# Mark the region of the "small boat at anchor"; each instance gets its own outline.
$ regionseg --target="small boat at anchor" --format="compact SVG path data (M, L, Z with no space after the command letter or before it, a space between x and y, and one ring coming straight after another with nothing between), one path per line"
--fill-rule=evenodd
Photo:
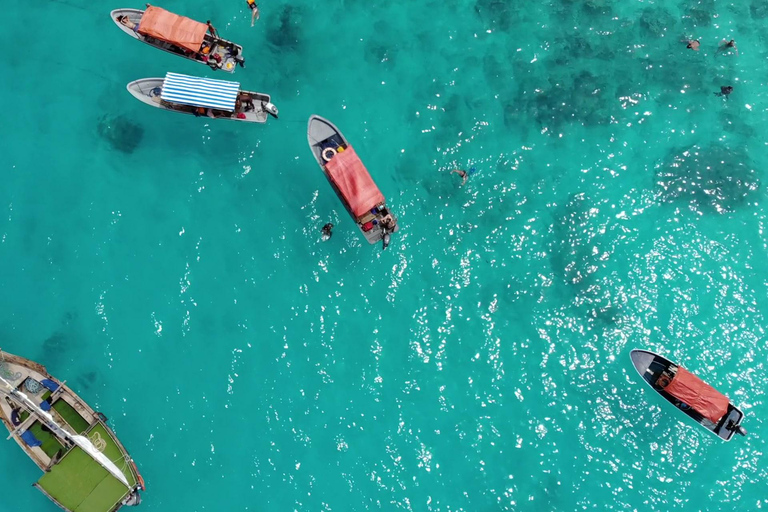
M127 85L127 90L137 99L148 105L170 111L216 119L227 119L255 123L266 123L269 116L278 118L278 110L271 102L270 96L266 94L241 90L239 83L227 81L195 77L169 72L165 78L147 78L134 81Z
M150 6L145 10L124 8L111 11L110 17L120 29L131 37L163 51L207 65L215 70L221 69L233 73L238 64L244 67L243 50L242 46L209 33L208 25L154 6Z
M703 427L723 440L728 441L736 434L746 435L745 429L740 425L744 415L741 410L732 404L728 398L684 368L653 352L635 349L630 352L631 359L637 371L652 388L674 406L683 412Z
M330 184L368 242L372 244L382 241L385 249L389 244L390 234L398 231L397 219L386 206L384 197L373 180L354 149L336 126L329 121L317 115L309 117L308 128L308 142L313 155L323 171Z
M135 464L112 430L106 424L108 418L94 410L63 382L59 381L49 374L44 366L27 359L0 351L0 419L16 442L26 454L45 474L33 485L63 510L74 512L113 512L124 506L137 506L141 502L139 490L144 490L144 482ZM4 496L6 507L11 508L12 496Z

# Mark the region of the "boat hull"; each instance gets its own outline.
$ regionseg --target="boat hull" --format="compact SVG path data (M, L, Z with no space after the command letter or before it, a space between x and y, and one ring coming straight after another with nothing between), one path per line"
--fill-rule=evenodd
M685 414L712 434L725 441L730 441L735 433L744 433L740 426L744 416L743 412L733 404L729 403L727 412L716 424L704 417L692 408L663 390L656 385L657 380L665 370L676 370L679 366L663 356L647 350L633 349L630 354L633 365L638 373L651 388L673 406Z
M130 82L126 87L130 94L140 101L148 105L167 111L191 115L195 115L196 107L180 106L174 106L161 101L160 95L164 79L162 78L146 78ZM265 124L270 114L261 105L270 103L271 98L268 94L248 91L241 91L250 94L254 101L254 104L259 106L255 110L243 112L245 116L244 118L237 118L234 112L227 116L219 116L212 118L205 116L199 116L208 119L222 119L243 122Z
M362 234L371 245L383 240L387 233L381 226L380 220L391 213L384 202L379 205L381 212L360 218L356 217L349 205L333 181L325 166L325 161L322 156L323 148L329 146L335 146L348 147L349 143L340 130L331 121L316 115L309 117L307 134L309 146L315 159L335 193ZM365 224L375 219L378 223L366 232L364 228ZM388 232L393 233L398 231L399 227L395 218L393 229Z

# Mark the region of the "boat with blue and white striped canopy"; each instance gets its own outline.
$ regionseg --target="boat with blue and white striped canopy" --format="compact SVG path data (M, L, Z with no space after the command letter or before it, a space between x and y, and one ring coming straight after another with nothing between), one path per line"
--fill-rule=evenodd
M128 91L139 100L155 107L178 112L217 119L221 118L248 122L265 123L269 115L278 118L277 108L272 104L270 96L266 94L241 90L240 84L236 82L197 77L168 72L165 78L150 78L133 81L127 85Z

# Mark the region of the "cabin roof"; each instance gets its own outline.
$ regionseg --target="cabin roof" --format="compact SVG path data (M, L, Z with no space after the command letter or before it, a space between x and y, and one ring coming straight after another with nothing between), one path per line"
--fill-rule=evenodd
M168 102L198 107L218 109L233 112L241 83L228 81L196 77L170 72L167 73L162 86L161 98Z
M207 25L183 16L180 16L155 6L149 6L142 16L139 24L138 33L171 43L193 52L199 52L208 29Z
M373 180L352 146L348 146L345 150L337 153L326 163L325 167L330 177L356 217L360 218L373 208L384 201L384 197Z

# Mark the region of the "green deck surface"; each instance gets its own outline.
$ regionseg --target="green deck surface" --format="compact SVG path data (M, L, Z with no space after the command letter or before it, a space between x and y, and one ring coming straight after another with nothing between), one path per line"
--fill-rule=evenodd
M77 411L63 399L59 399L54 402L53 407L72 428L78 433L84 432L89 426L87 421L79 415Z
M33 433L36 438L42 442L41 448L51 459L58 451L63 449L63 447L59 442L55 436L48 432L42 430L42 424L36 420L28 430Z
M42 476L37 483L41 488L65 508L74 512L107 512L112 510L114 506L126 496L129 490L79 447L75 447L49 472ZM109 459L115 461L116 466L124 471L129 483L135 484L136 478L127 462L122 461L122 453L103 425L97 423L87 435L98 447L100 439L106 442L103 452Z

